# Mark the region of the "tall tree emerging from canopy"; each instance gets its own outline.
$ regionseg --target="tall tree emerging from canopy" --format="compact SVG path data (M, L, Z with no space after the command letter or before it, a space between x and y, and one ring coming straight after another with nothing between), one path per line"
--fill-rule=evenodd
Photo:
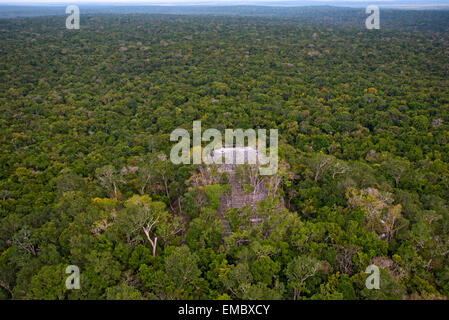
M100 183L102 187L106 189L109 193L113 193L114 197L117 198L118 196L118 189L119 185L123 182L118 171L112 166L111 165L107 165L96 170L96 176Z
M306 256L298 256L289 263L287 267L286 274L289 280L289 285L293 290L293 299L295 300L298 298L302 291L305 291L305 281L309 278L315 275L319 269L320 263L314 259Z
M138 196L140 195L136 195L125 202L125 207L120 218L123 228L130 242L142 240L142 232L150 243L153 249L153 256L156 255L157 242L159 237L163 237L166 242L170 235L176 234L181 228L181 223L179 219L171 219L169 212L167 211L164 203L157 201L152 201L148 195Z

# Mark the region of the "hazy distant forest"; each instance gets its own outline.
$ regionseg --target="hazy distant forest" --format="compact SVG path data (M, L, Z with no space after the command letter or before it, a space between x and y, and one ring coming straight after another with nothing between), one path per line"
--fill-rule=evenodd
M0 19L0 299L445 299L449 298L449 11L381 11L381 30L366 30L364 9L327 8L244 13L240 7L227 14L81 14L81 30L66 30L66 15ZM221 197L229 191L228 180L218 173L208 174L201 165L173 165L167 158L171 150L170 133L177 128L191 129L194 120L201 120L204 128L279 129L280 170L277 190L254 208L248 206L218 214ZM379 291L365 288L366 267L372 263L381 269ZM81 288L69 291L65 285L67 265L77 265L81 273ZM261 219L256 223L250 221L254 209ZM241 186L252 192L251 180ZM229 220L230 232L226 232L223 219Z

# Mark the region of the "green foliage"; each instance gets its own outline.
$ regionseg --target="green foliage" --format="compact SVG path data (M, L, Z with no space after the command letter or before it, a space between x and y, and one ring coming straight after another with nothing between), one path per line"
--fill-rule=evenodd
M141 293L140 291L139 291L135 288L125 283L122 283L118 285L113 287L111 287L106 289L106 299L111 300L144 300L144 298Z
M216 210L218 210L220 203L220 198L224 191L224 188L221 186L216 184L214 185L210 185L206 186L205 191L206 194L208 198L210 205L210 207Z
M165 270L169 277L175 284L178 287L182 288L196 281L201 273L197 265L198 258L195 254L190 252L189 248L187 246L175 247L171 252L165 259Z
M67 290L65 286L65 265L60 264L58 265L50 266L46 266L42 267L36 275L32 277L30 286L29 288L30 292L29 294L31 299L53 300L57 299L60 300L65 298Z
M344 8L279 8L275 9L254 7L253 16L92 15L76 35L65 29L63 16L21 19L0 19L0 41L2 53L0 68L0 299L446 299L449 295L449 92L447 88L448 12L383 10L383 28L376 33L359 29L364 17L360 10ZM257 192L253 177L233 187L229 175L195 165L174 165L170 160L170 134L176 127L190 130L193 120L201 120L204 128L279 129L280 173L264 187L271 194L259 202L223 212L222 201L238 188L246 198ZM365 287L366 266L377 263L381 269L381 290L370 290ZM82 273L80 290L65 289L66 265L77 265ZM247 9L229 7L224 12L243 15Z

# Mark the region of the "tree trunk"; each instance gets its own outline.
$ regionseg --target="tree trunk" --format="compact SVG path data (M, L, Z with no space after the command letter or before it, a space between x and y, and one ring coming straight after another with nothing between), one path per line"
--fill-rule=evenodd
M155 236L154 240L152 240L147 229L143 228L143 230L147 238L152 246L153 250L153 256L154 258L156 253L157 243L158 238L159 237Z
M117 200L117 188L115 183L113 181L114 195Z
M154 242L151 243L153 248L152 255L153 253L153 257L155 257L156 253L156 250L158 237L155 237Z

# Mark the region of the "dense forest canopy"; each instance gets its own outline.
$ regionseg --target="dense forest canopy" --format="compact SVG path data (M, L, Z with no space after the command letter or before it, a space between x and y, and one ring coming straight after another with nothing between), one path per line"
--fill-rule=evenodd
M386 11L379 30L364 30L365 13L361 10L328 8L327 15L279 17L189 15L105 14L81 15L81 30L65 30L65 16L0 19L0 299L446 299L449 295L449 11ZM255 209L262 221L252 224L249 206L224 212L231 229L227 233L217 212L221 196L229 190L225 177L208 175L201 166L171 164L167 159L171 149L170 134L176 127L191 130L194 120L201 120L205 128L278 129L282 170L276 195L260 202ZM64 284L66 266L77 265L81 271L81 289L68 291ZM365 268L373 263L381 268L381 290L367 290Z

